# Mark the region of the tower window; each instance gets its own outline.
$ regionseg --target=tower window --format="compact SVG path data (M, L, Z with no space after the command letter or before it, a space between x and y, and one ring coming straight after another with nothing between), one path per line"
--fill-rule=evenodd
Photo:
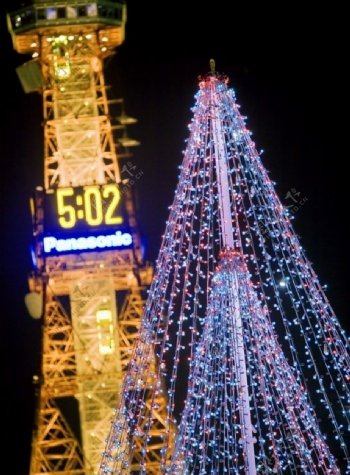
M46 9L46 19L49 20L53 20L57 19L57 9L52 7Z
M61 7L57 9L57 17L60 19L66 18L66 9L65 7Z
M78 16L81 17L85 17L86 15L86 6L78 6Z
M97 5L96 3L92 3L92 4L87 5L87 14L89 17L93 17L97 16Z
M66 12L67 18L76 18L78 13L77 14L77 9L76 7L68 6L66 8Z

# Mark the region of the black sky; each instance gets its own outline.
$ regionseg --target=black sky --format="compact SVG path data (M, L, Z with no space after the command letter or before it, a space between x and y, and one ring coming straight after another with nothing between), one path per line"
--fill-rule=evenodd
M181 161L198 75L207 71L209 58L215 57L218 70L228 73L258 148L265 150L263 160L277 184L277 190L283 202L287 191L295 188L308 201L296 214L295 227L322 283L329 285L328 296L343 325L349 330L348 277L349 258L348 243L348 205L349 179L344 167L349 161L349 121L348 117L349 89L346 15L335 5L309 7L309 13L300 5L290 2L268 7L264 1L257 10L253 2L232 4L233 13L227 13L224 0L218 0L205 8L200 1L154 3L129 1L126 42L107 64L107 82L112 85L112 97L125 97L127 113L138 118L140 122L130 130L130 135L142 142L132 160L144 173L138 184L140 225L148 241L148 259L155 259L176 184L177 168ZM36 185L42 184L43 155L40 95L24 95L15 73L15 67L27 60L13 52L5 21L4 7L14 8L14 1L1 6L0 62L3 85L1 114L1 264L2 278L1 347L5 425L4 433L9 446L2 452L11 455L12 475L28 473L31 432L34 413L34 390L30 380L37 369L40 325L26 314L23 298L27 290L26 279L31 266L28 246L31 238L31 229L28 200Z

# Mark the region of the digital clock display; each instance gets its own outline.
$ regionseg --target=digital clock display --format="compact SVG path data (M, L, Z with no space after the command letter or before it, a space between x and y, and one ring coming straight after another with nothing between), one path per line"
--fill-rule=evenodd
M85 232L89 230L106 229L113 227L118 228L122 227L126 219L126 215L120 192L118 185L114 184L96 185L90 185L82 187L71 187L57 188L54 192L46 194L45 225L45 232Z
M91 185L80 187L62 187L45 194L43 250L46 255L55 255L79 252L98 251L113 249L123 249L133 247L133 238L129 228L127 216L121 193L117 184L106 184L104 185Z

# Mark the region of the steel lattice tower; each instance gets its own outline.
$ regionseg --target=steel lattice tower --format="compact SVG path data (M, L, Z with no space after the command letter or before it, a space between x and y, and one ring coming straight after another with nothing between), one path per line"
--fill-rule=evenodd
M42 365L38 383L38 409L33 441L30 474L81 475L96 473L114 409L117 405L123 373L127 367L131 348L136 337L143 306L143 291L152 278L152 267L143 263L139 236L130 186L121 181L117 152L113 137L114 128L122 133L119 143L126 148L134 143L126 135L125 125L133 121L122 112L117 126L111 126L109 107L103 71L103 62L124 39L126 9L123 2L74 0L68 1L52 0L48 2L37 0L32 5L8 15L8 23L16 52L32 55L32 59L17 70L26 92L39 91L43 98L44 134L44 187L36 190L32 204L33 210L35 269L30 279L31 298L43 301ZM164 396L158 396L158 426L151 438L147 455L147 473L159 473L159 452L162 447L162 434L168 430L164 416L166 402ZM79 409L82 446L62 413L61 402L64 398L77 398ZM130 471L136 473L139 469L137 452L131 462ZM144 390L154 384L151 372ZM61 303L69 300L68 306Z

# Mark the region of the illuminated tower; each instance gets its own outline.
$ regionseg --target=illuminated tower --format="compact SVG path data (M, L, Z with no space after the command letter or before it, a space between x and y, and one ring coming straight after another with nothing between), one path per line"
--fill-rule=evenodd
M122 181L118 160L129 156L128 147L136 144L126 136L126 125L135 121L121 111L117 125L112 126L109 114L109 105L112 101L122 106L122 100L108 101L103 71L103 62L124 39L126 10L124 2L73 0L38 1L9 15L8 22L15 49L20 53L31 55L32 59L17 70L25 92L42 92L44 123L44 187L37 188L32 203L34 235L34 272L29 281L31 293L27 297L27 305L39 304L39 308L32 310L34 316L43 318L41 374L36 378L38 385L38 409L33 441L30 474L88 475L96 472L109 428L112 411L116 407L122 379L138 329L143 306L143 293L152 276L152 268L143 263L140 237L137 227L131 189L131 178L136 179L141 172L129 161L124 161L122 170L126 175ZM165 430L165 397L158 396L158 426L148 448L148 473L158 473L162 435ZM73 431L63 409L77 400L81 440ZM120 133L119 141L124 153L117 155L113 134L114 130ZM130 471L138 471L138 453L132 458ZM150 375L145 387L153 383Z

